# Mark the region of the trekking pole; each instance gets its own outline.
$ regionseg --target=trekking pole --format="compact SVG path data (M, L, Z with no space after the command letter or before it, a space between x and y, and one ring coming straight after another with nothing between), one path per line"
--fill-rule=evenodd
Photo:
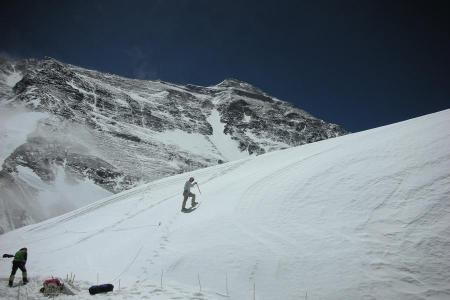
M201 191L200 191L198 183L196 183L196 185L200 194L201 194Z

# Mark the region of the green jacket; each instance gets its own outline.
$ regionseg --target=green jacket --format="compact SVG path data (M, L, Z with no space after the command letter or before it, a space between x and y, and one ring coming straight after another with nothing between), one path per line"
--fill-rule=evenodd
M13 261L18 262L26 262L27 260L27 250L23 248L21 249L15 253L15 255Z

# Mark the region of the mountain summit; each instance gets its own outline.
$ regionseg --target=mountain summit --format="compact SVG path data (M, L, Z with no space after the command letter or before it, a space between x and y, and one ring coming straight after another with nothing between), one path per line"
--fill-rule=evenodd
M2 146L0 161L0 194L5 207L0 218L0 232L35 222L78 207L104 196L133 187L140 183L225 162L343 135L347 132L338 125L327 123L288 103L270 96L249 84L235 79L227 79L217 85L206 87L191 85L180 85L159 81L149 81L130 79L77 67L49 58L42 60L31 59L15 62L0 60L0 108L2 132L0 139ZM67 193L68 188L79 191L74 195Z

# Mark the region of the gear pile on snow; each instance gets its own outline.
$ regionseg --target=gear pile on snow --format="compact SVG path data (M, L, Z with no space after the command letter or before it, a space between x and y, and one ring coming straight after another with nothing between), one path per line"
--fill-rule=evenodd
M43 283L43 287L39 291L44 294L46 296L56 296L64 292L65 288L64 287L64 283L60 280L57 278L48 278L50 279L46 279Z

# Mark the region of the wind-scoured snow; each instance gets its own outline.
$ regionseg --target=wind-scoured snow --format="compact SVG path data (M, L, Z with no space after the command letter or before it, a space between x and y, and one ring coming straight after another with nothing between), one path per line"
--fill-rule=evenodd
M239 150L239 141L232 140L231 136L224 133L225 125L220 120L220 113L216 110L212 110L210 115L206 120L211 124L213 131L212 135L207 137L219 152L226 160L230 161L247 157L249 156L249 152L244 152Z
M441 112L380 128L249 158L166 178L123 192L59 217L12 231L0 236L2 251L13 252L25 245L29 250L28 270L32 280L27 294L36 296L37 281L49 275L64 277L71 272L76 274L76 284L82 288L77 296L80 300L88 297L86 287L97 282L121 284L122 290L109 294L109 299L222 299L228 288L229 299L372 299L450 299L450 109ZM199 183L201 191L194 189L202 205L190 214L180 213L183 185L188 176L194 176ZM0 265L0 277L7 278L11 264L3 259ZM18 292L2 286L0 294L16 296Z
M196 133L188 133L178 129L167 131L153 134L154 139L163 143L171 145L178 147L182 150L187 151L199 155L210 155L214 150L213 146L204 135ZM216 157L220 158L219 153Z

